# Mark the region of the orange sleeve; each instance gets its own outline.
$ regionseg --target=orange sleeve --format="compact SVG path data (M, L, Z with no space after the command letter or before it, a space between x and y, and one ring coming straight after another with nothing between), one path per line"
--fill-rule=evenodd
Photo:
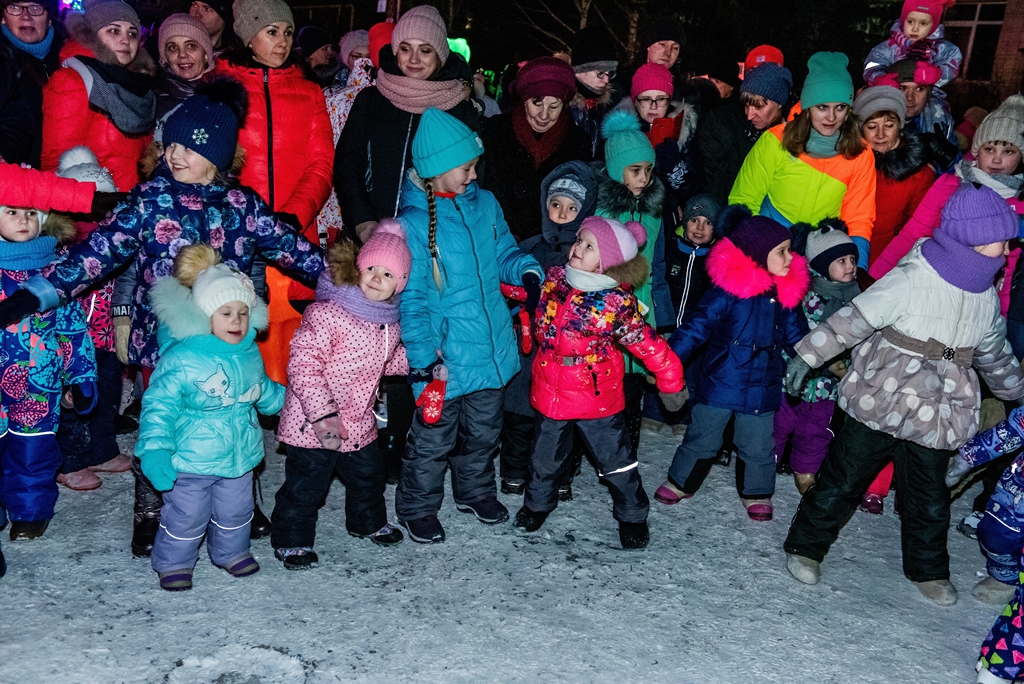
M876 173L873 154L870 148L866 148L856 159L843 161L853 165L853 171L844 195L840 212L840 217L847 225L850 237L861 237L870 242L873 226L875 221L876 201Z

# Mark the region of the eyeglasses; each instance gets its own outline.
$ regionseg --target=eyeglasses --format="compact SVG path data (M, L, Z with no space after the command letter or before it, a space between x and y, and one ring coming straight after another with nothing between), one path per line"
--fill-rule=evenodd
M615 79L617 75L617 71L611 70L613 71L599 71L595 72L597 79L606 79L610 81Z
M6 6L5 11L12 16L20 16L26 10L30 16L38 17L43 15L47 11L42 5L36 4L20 5L14 4Z
M660 107L669 103L671 98L667 97L651 98L649 97L640 97L635 101L643 107Z

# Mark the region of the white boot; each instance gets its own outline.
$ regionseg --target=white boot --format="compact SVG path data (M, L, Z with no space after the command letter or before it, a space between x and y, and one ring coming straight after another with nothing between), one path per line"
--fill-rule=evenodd
M980 601L991 605L1004 606L1008 604L1014 595L1015 591L1015 587L999 581L991 577L986 577L978 582L972 590L972 595Z
M1010 684L1011 680L1004 679L997 677L986 669L983 668L980 661L977 666L978 674L976 681L976 684Z
M923 582L914 582L922 595L930 601L941 606L953 606L957 601L957 592L953 584L948 580L937 579Z
M787 569L794 578L803 583L810 585L816 584L820 578L820 563L808 558L794 554L787 553Z

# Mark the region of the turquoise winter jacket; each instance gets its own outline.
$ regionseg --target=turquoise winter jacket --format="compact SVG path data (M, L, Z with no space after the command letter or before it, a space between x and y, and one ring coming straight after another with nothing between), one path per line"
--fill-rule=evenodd
M239 344L231 344L211 335L209 319L192 300L191 293L171 276L158 281L151 291L150 300L159 320L160 359L144 394L138 441L134 452L144 461L157 455L171 453L173 466L177 472L235 478L253 469L264 456L263 434L255 414L275 415L282 408L285 392L283 387L267 377L255 339L257 330L266 327L267 317L266 305L258 300L251 311L249 332Z
M414 170L410 172L402 188L399 218L405 230L412 257L412 264L408 284L401 297L402 340L405 345L410 368L427 368L440 357L449 371L445 398L451 399L485 389L503 388L520 369L519 356L508 308L500 292L500 284L521 285L523 276L531 270L543 281L544 273L535 258L520 251L510 232L498 202L491 193L471 183L464 194L450 198L436 198L437 219L436 240L440 257L441 289L435 284L428 241L429 218L425 188Z

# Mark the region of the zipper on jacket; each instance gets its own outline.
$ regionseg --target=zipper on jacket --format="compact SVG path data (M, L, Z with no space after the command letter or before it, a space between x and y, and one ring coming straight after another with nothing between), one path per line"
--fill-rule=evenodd
M486 293L483 281L480 275L480 264L472 232L455 197L450 199L455 207L461 221L466 229L474 259L475 266L475 270L481 294L481 301L485 301L486 297ZM484 313L488 329L488 339L492 346L490 358L496 372L497 377L502 386L506 383L505 382L500 369L495 359L494 335L490 315L485 306Z
M273 122L271 96L269 84L269 67L263 67L263 76L264 92L266 104L267 126L267 148L268 154L267 161L268 183L268 204L271 211L276 211L275 200L274 157L273 149L274 145L273 134Z
M693 268L696 258L696 250L690 254L685 274L684 283L684 288L677 317L677 326L683 325L683 320L685 309L685 305L692 282L692 274Z

